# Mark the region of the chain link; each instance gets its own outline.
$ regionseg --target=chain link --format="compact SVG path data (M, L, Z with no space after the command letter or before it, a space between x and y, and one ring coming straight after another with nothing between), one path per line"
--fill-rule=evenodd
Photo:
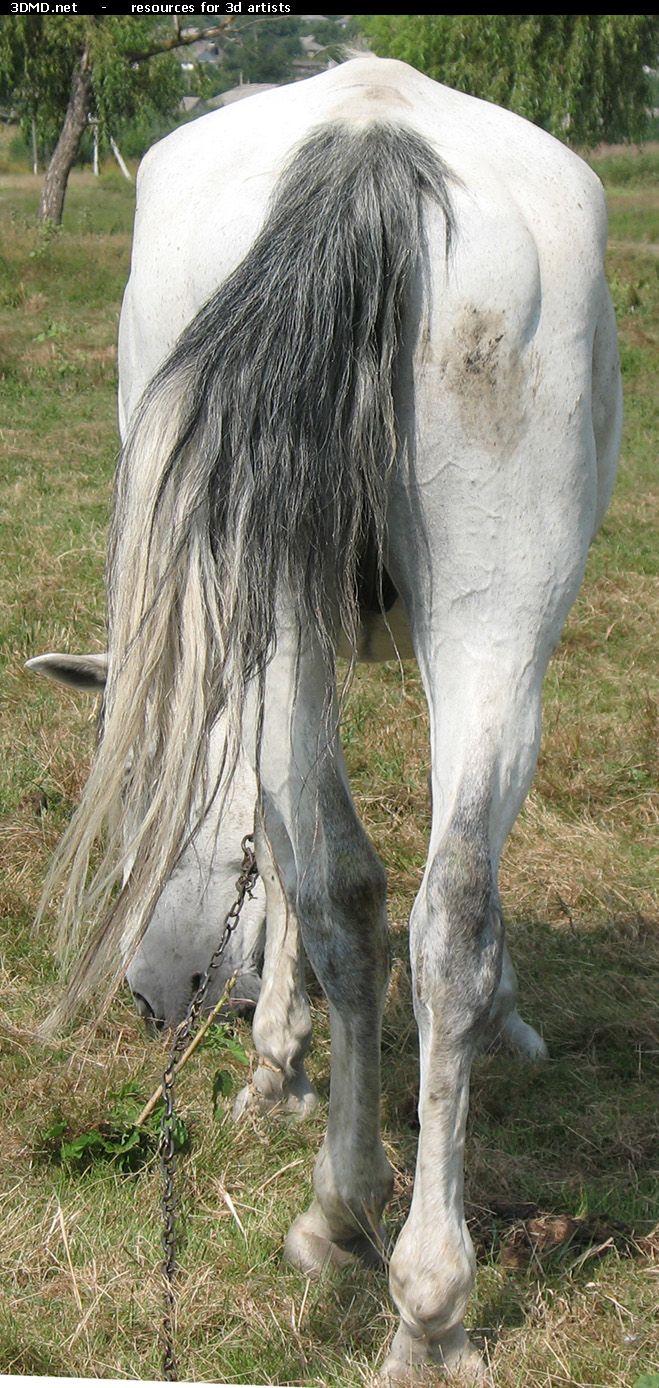
M185 1017L175 1032L162 1081L162 1089L165 1106L161 1124L159 1152L162 1177L163 1253L162 1269L164 1293L164 1310L161 1333L162 1347L162 1376L166 1382L179 1380L174 1345L174 1328L176 1308L175 1276L176 1272L176 1212L175 1179L176 1165L175 1150L176 1118L174 1105L176 1068L179 1057L190 1039L198 1020L214 970L219 966L231 935L237 927L246 897L252 896L258 873L253 844L253 833L244 837L241 844L243 855L241 871L236 883L237 895L225 919L222 935L199 986L190 1003Z

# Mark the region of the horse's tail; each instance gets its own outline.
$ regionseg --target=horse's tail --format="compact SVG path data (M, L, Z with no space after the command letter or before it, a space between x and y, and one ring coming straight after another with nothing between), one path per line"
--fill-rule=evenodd
M67 928L90 911L97 919L57 1020L105 976L120 936L136 948L196 812L210 791L204 781L208 732L224 709L228 727L225 764L229 769L237 752L246 687L263 670L274 645L277 593L285 589L302 624L310 624L327 656L334 648L337 617L354 643L358 621L358 565L367 539L382 566L388 478L399 449L393 390L405 300L419 264L423 197L432 198L443 210L448 248L453 224L448 171L426 142L409 129L377 123L356 128L333 122L306 139L279 182L265 225L241 264L191 323L145 393L120 462L109 556L110 664L102 738L82 802L61 849L56 870L70 869L63 914ZM129 880L108 910L109 895L128 861L133 864ZM103 845L90 887L85 886L90 852L99 839Z

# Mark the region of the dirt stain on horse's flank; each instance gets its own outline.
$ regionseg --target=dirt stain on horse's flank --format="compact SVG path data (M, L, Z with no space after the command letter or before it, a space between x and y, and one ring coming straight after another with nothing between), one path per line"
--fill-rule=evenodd
M468 441L502 459L518 446L526 431L529 386L526 367L507 327L504 314L472 307L466 310L453 329L446 353L441 364L441 372L445 385L457 401L461 423Z

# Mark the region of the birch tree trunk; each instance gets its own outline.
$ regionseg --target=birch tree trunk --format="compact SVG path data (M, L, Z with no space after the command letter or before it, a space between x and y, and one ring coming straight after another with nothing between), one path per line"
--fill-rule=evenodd
M60 135L48 167L41 199L39 218L42 223L61 224L66 190L69 175L77 154L82 136L87 125L92 89L92 75L89 46L85 45L79 65L73 77L70 100Z

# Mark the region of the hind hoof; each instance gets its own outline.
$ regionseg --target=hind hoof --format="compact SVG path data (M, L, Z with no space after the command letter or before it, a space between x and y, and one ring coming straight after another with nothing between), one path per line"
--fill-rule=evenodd
M248 1113L263 1115L273 1114L302 1120L314 1112L318 1104L318 1098L304 1071L294 1076L292 1080L287 1081L282 1072L261 1065L257 1069L251 1083L241 1090L234 1101L233 1110L234 1121L238 1121Z
M488 1382L486 1367L479 1353L471 1343L461 1324L454 1327L437 1342L431 1344L423 1338L413 1337L405 1325L401 1323L392 1343L391 1350L376 1379L377 1388L435 1388L448 1382L458 1385L478 1385L482 1388Z
M330 1267L340 1269L358 1264L376 1268L382 1267L385 1258L386 1234L382 1224L376 1231L358 1234L351 1238L339 1240L332 1238L330 1226L315 1200L309 1209L296 1219L288 1232L284 1247L284 1259L308 1277L317 1278Z

